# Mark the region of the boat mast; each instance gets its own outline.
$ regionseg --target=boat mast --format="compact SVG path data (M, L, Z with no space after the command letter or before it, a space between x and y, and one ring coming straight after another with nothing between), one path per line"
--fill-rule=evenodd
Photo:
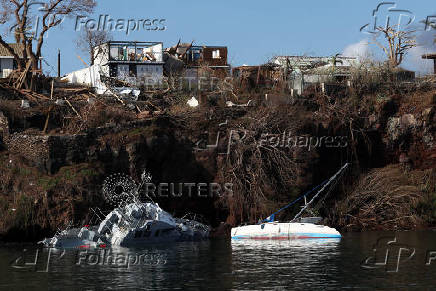
M312 198L300 211L291 221L294 221L301 216L304 211L308 208L324 189L336 179L336 177L340 174L348 167L349 163L346 163L338 172L329 179L327 183L326 182L323 186Z

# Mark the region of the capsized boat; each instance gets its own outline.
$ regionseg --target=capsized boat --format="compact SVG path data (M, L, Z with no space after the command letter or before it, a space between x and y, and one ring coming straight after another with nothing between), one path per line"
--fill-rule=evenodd
M341 234L336 229L326 226L317 224L322 220L318 217L301 217L302 215L319 196L323 191L333 184L336 184L340 176L342 176L349 164L347 162L342 168L329 179L325 181L316 187L277 211L261 222L255 225L247 225L231 228L231 237L233 240L248 239L265 240L296 239L319 238L341 238ZM279 222L274 220L275 216L282 211L293 205L302 199L304 199L305 205L291 222ZM308 203L306 201L307 197L318 188L319 190ZM330 187L330 191L334 188Z
M47 238L40 242L47 247L66 248L108 247L113 246L129 247L152 243L190 241L196 241L208 238L210 229L207 225L188 217L176 218L165 211L147 195L149 202L141 202L139 195L143 186L151 181L151 175L144 170L141 176L141 183L137 184L132 178L120 173L109 176L104 182L102 191L105 199L116 207L106 215L99 210L92 209L97 220L78 228L72 228L70 224L66 229L59 231L51 238Z
M168 242L191 241L203 240L209 237L209 227L199 222L184 218L174 218L168 213L161 209L157 203L151 202L144 203L140 202L135 202L122 207L118 207L113 210L97 225L92 226L86 225L80 228L68 228L57 233L54 237L46 239L40 242L46 247L65 248L84 248L116 246L127 247L139 246L144 244Z

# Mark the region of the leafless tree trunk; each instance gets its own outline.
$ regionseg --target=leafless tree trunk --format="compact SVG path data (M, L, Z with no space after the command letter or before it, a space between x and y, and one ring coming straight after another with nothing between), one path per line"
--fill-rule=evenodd
M54 27L60 25L65 17L92 12L96 4L95 0L47 0L43 1L23 0L0 0L0 6L2 10L0 13L0 24L6 26L10 32L13 32L16 42L22 45L21 51L22 59L4 39L0 35L0 42L13 56L18 65L18 69L22 71L29 60L32 64L32 71L35 72L39 69L38 61L42 53L42 49L47 31ZM41 24L41 29L36 32L34 22L36 17L36 21Z
M407 51L412 48L416 46L416 42L414 34L414 31L408 30L397 30L394 28L389 26L387 27L377 27L377 31L381 32L387 42L387 45L384 45L375 39L374 38L374 42L383 50L386 55L388 59L389 64L391 68L395 68L399 66L402 62Z

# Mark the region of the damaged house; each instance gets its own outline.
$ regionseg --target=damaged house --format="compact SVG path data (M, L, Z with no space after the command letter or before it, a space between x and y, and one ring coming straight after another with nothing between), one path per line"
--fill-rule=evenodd
M0 78L5 78L9 77L12 72L17 69L17 63L13 56L4 46L0 44ZM8 44L21 59L23 58L23 44L13 43ZM42 57L39 59L40 63L40 68L42 68Z
M236 80L240 88L251 89L260 87L261 88L272 88L278 84L283 80L282 71L280 65L272 63L269 63L256 66L249 66L245 65L233 68L232 71L233 78Z
M277 56L270 61L280 66L287 83L288 89L297 94L301 94L309 87L317 84L329 82L343 82L351 77L351 68L359 63L357 57L348 57L336 55L332 57L321 57L299 56Z
M192 44L179 42L177 45L166 49L164 56L165 66L165 73L168 77L173 74L180 74L186 78L195 81L202 77L210 78L208 77L224 78L230 75L230 66L228 63L228 49L224 46L195 46Z
M434 65L434 69L433 74L435 74L436 76L436 53L431 53L433 54L426 54L422 55L422 59L434 60L433 61Z
M104 80L108 77L123 81L133 86L137 86L145 84L150 85L161 84L163 76L163 42L112 41L111 41L94 48L94 65L84 69L70 73L65 77L70 83L81 84L97 88L97 93L102 94L106 89Z
M13 56L4 46L0 44L0 78L7 78L11 74L14 69L17 69L17 64ZM22 58L22 50L20 49L21 45L19 44L9 44L14 50L15 53Z
M154 82L160 82L163 76L163 58L162 56L163 46L162 42L133 42L111 41L94 48L95 62L96 64L102 66L102 71L104 76L116 78L129 81L129 83L134 83L136 79Z

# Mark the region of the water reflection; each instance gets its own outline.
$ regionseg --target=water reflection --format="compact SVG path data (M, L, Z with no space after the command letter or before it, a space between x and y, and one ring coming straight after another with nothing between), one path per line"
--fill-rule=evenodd
M17 263L11 263L8 267L0 268L0 289L7 288L12 291L12 286L19 290L41 285L40 290L50 289L55 290L65 289L78 290L88 290L92 286L110 290L131 289L158 290L175 289L186 290L202 288L207 288L211 285L219 286L221 290L231 290L231 251L228 243L216 242L185 242L187 243L151 245L143 248L81 249L50 249L26 248L24 252L18 247L8 252L0 247L0 262L6 266L20 257Z
M302 239L298 240L285 240L281 241L273 240L264 241L252 240L242 240L232 241L232 265L235 276L234 285L235 290L256 289L271 289L273 285L277 289L283 288L287 289L290 285L296 288L306 286L310 284L313 288L326 286L325 281L331 286L335 286L335 279L330 275L336 272L337 266L333 261L340 256L340 252L339 247L340 239ZM262 287L256 284L260 277L262 281Z
M271 241L242 240L236 241L208 241L197 243L162 244L133 249L119 248L104 251L88 250L66 250L38 249L33 246L0 246L0 290L153 290L292 290L307 289L311 290L366 289L384 289L401 290L413 288L417 290L427 289L436 285L435 273L436 269L436 260L430 266L426 266L426 251L436 249L436 232L409 232L387 233L374 232L345 234L341 239L310 239ZM362 269L361 263L366 257L375 255L373 248L379 237L396 237L399 244L416 249L416 253L412 259L400 263L399 273L388 273L383 266L372 269ZM34 263L37 250L39 260L33 265L26 265L29 269L13 269L13 262L23 267L25 263ZM24 255L23 260L15 261ZM386 246L379 251L386 251Z
M292 248L300 248L309 250L313 248L319 249L319 247L330 248L337 248L341 240L340 238L323 238L321 239L302 239L280 240L252 240L248 239L234 240L231 241L232 249L233 251L242 250L246 251L251 249L278 250L283 249L288 250Z

